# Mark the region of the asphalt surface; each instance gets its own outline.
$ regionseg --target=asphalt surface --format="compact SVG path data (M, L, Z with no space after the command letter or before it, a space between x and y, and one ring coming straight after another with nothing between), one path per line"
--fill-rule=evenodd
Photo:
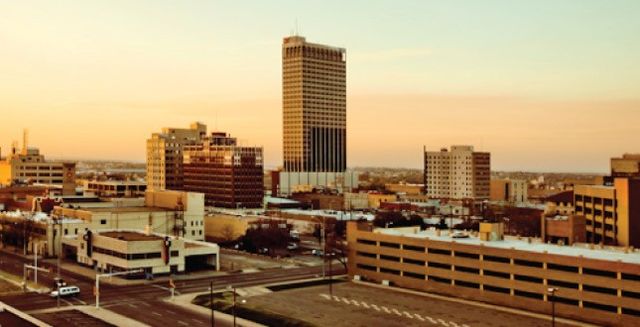
M123 286L115 286L101 283L100 290L100 306L143 323L153 326L211 326L210 316L191 311L162 300L170 296L170 290L165 282L149 282L141 285ZM317 277L321 272L322 267L303 267L305 268L274 269L253 273L239 273L201 279L176 281L176 295L189 293L208 292L211 280L215 290L225 289L230 285L238 287L254 286L271 283ZM28 312L57 307L57 300L46 294L30 293L5 296L0 296L0 300L20 310ZM95 297L93 293L94 280L62 269L60 274L68 284L78 286L81 290L80 296L61 299L60 306L89 305L95 305ZM3 262L0 269L16 275L22 275L23 265L28 261L19 256L2 252ZM39 283L53 286L53 279L56 275L54 266L51 273L38 273ZM216 319L216 326L225 326L225 322ZM54 315L50 319L65 319ZM336 274L344 272L337 270ZM62 324L68 326L72 324Z

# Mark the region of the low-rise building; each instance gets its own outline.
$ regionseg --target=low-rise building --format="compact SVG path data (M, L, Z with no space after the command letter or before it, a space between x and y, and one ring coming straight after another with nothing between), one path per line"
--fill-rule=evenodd
M586 242L586 224L584 216L568 215L543 215L541 219L541 237L544 242L565 245L571 245L575 243L581 243Z
M424 189L424 184L399 183L385 183L385 188L388 192L397 193L395 194L416 195L421 194Z
M147 186L147 182L127 181L85 181L84 186L84 194L89 196L110 197L144 197Z
M219 269L219 248L217 244L195 241L162 234L143 232L136 230L103 230L96 232L87 229L75 237L63 239L65 257L74 257L79 264L85 265L104 272L130 271L141 269L146 273L153 274L168 274L203 269Z
M519 308L549 314L551 310L551 301L555 302L556 314L573 319L584 320L587 316L590 322L608 325L629 326L640 324L640 254L637 250L589 246L585 244L570 246L547 244L535 239L504 236L504 240L484 241L473 235L432 230L422 230L418 227L397 229L389 228L374 228L368 223L347 222L347 240L349 245L348 272L351 278L372 281L421 291L432 292L499 305ZM550 287L556 290L552 298L548 293Z
M562 191L552 195L548 196L545 200L545 214L552 215L573 215L575 212L574 203L573 205L574 197L574 190L569 190L567 191Z

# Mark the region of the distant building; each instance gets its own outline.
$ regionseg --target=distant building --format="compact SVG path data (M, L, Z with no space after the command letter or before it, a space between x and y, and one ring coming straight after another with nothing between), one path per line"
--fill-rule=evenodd
M623 154L622 157L616 158L611 158L611 175L613 178L620 177L640 177L640 154Z
M143 182L129 181L85 181L84 186L84 194L102 197L143 197L147 187L147 183Z
M545 208L545 214L550 215L561 215L566 216L575 214L575 208L573 203L574 199L574 190L569 190L567 191L562 191L555 194L549 196L544 200Z
M418 184L398 183L385 183L385 189L390 192L397 193L401 193L407 195L417 195L421 194L424 188L424 184Z
M300 36L291 36L283 38L282 51L283 89L283 142L284 170L288 172L345 172L347 163L346 136L346 49L307 42L305 38Z
M472 146L452 146L450 151L444 148L439 151L424 151L424 177L425 191L427 195L433 198L486 200L490 199L490 153L486 152L475 152Z
M194 144L185 145L183 171L184 171L183 188L188 191L205 193L205 205L229 208L260 208L263 204L264 188L263 151L262 147L244 146L237 145L237 140L224 133L216 132Z
M522 204L528 201L528 183L526 180L506 179L492 179L490 182L490 200L493 201L503 202L515 204Z
M625 326L636 326L640 324L639 280L640 276L640 252L629 249L614 249L583 245L563 246L543 243L538 239L503 236L499 224L479 227L485 234L479 237L458 231L451 234L446 231L422 230L418 227L392 228L375 228L369 223L347 222L348 261L348 273L350 278L421 291L435 293L549 314L554 300L557 315L604 325ZM557 289L553 298L547 293L550 286Z
M149 190L183 190L183 151L185 145L198 143L207 133L206 125L199 123L192 123L189 129L171 128L163 128L161 133L154 133L147 141L147 186Z
M575 215L583 215L586 219L587 241L596 244L601 243L609 245L629 246L640 247L640 191L640 179L615 178L612 186L592 185L576 185L574 191Z
M27 141L27 135L25 130L24 142L21 151L18 151L14 144L12 151L4 160L0 160L0 185L6 186L10 185L29 184L27 185L38 184L61 188L64 195L75 194L76 162L50 161L46 161L44 155L40 154L39 148L29 147Z

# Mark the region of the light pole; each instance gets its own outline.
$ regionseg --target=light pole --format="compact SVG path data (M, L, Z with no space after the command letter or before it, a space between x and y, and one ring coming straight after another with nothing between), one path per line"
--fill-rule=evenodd
M232 310L233 318L233 326L236 327L236 288L233 286L229 285L227 288L227 290L232 292L233 300Z
M215 326L214 309L213 290L213 281L210 281L210 289L209 287L210 295L209 293L210 297L211 317L211 326L213 327Z
M552 327L555 327L555 294L558 290L558 288L550 287L547 290L547 295L550 296L550 299L552 307Z

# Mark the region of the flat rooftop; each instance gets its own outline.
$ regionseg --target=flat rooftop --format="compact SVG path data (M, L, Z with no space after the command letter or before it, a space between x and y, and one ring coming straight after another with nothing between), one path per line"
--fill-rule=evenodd
M151 234L147 235L147 234L140 233L127 231L112 231L108 232L99 232L98 235L117 239L127 241L152 241L163 240L163 238L159 236Z
M108 207L82 208L80 209L92 212L116 212L120 213L137 212L157 212L172 211L165 208L157 207L135 206L131 206L129 207Z
M483 241L476 237L471 235L467 238L452 238L446 230L442 230L439 237L434 229L424 230L417 233L411 233L405 230L399 230L391 228L376 228L373 232L383 234L416 238L444 242L454 242L459 244L463 244L481 246L504 249L509 249L534 253L545 253L573 257L582 257L590 259L609 261L615 262L619 261L634 264L640 264L640 254L637 250L627 253L622 251L609 248L597 248L591 249L585 244L576 244L572 246L564 246L544 243L537 239L532 239L531 244L524 238L519 240L511 236L505 236L505 240L499 241Z

